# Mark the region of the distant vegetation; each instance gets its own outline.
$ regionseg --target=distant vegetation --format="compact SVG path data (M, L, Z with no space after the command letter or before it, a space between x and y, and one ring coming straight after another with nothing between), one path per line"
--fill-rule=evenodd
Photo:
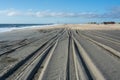
M104 22L100 23L94 22L90 22L87 24L116 24L116 22L112 21L108 22ZM120 25L120 22L119 23Z
M103 24L115 24L115 22L103 22Z
M90 22L87 24L97 24L97 22Z

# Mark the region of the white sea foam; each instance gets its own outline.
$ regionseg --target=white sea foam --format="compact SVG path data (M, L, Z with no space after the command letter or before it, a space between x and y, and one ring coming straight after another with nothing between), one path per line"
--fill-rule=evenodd
M26 29L29 28L27 29L37 28L46 27L58 25L59 24L55 24L51 25L39 25L35 26L37 25L33 26L27 26L15 27L10 27L0 28L0 33L7 32L14 30L22 29Z

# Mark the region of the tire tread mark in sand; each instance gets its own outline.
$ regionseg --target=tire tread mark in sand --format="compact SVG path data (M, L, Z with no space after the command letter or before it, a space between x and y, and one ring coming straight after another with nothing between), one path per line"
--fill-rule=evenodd
M11 53L20 48L30 44L36 41L38 40L36 40L31 42L29 42L31 43L23 44L17 47L12 49L0 54L0 57L3 55ZM22 42L24 41L26 40L21 40L23 41L20 41L21 42L17 44L24 43Z
M44 54L38 63L32 71L27 78L27 80L33 80L35 75L38 71L39 70L41 65L42 65L42 63L45 59L49 53L51 49L52 49L55 44L53 44ZM57 40L57 37L58 39L62 34L63 36L64 31L61 31L61 35L59 33L59 37L57 34L54 38ZM53 40L53 42L54 42L54 41Z
M24 59L22 60L14 66L14 67L9 70L8 71L8 72L4 74L4 75L0 77L0 80L2 79L3 80L7 78L11 75L19 68L26 62L34 55L38 52L50 41L57 36L54 36L54 37L49 40L49 41L45 43L39 48L35 51L29 55Z
M88 35L88 34L84 33L84 35L89 36L90 37L102 38L102 40L106 40L106 41L114 44L119 46L120 45L120 41L117 40L109 37L106 37L102 35L94 32L92 32L92 34L89 32L90 34ZM90 35L91 34L91 35ZM95 35L95 36L94 36Z
M75 50L79 57L84 68L87 75L89 79L89 80L93 80L93 78L86 64L84 60L80 54L80 53L77 46L75 42L74 41Z
M9 72L5 73L1 78L0 76L0 80L4 80L14 73L19 67L20 69L20 65L21 66L26 62L34 55L40 50L41 50L41 47L42 48L48 43L46 43L44 44L39 48L31 54L24 59L18 63L12 68L9 70L7 71Z
M20 48L30 44L34 42L39 40L39 39L26 44L22 44L22 45L17 47L17 48L12 49L0 54L0 57L6 54L7 54L11 53ZM23 40L18 43L19 44L24 43L24 41L28 40L26 39ZM59 31L62 33L63 30Z
M88 38L89 41L90 41L106 51L109 52L110 55L117 59L120 60L119 52L113 49L113 50L112 49L110 49L111 47L109 49L105 47L106 45L103 44L91 38L92 38L86 35L83 34L80 35L85 36L85 38ZM118 53L116 54L116 53ZM79 34L78 34L79 35ZM108 46L109 47L109 46ZM114 50L114 51L113 51Z
M67 79L65 80L76 80L76 77L74 73L75 71L75 69L74 64L75 66L73 59L72 46L72 34L70 30L68 33L69 37L68 48L68 55L67 68L67 78L66 76Z
M22 60L18 63L12 68L8 70L5 74L0 77L0 80L4 80L14 73L14 72L24 64L31 58L33 57L31 56L33 56L38 52L50 41L55 38L57 38L57 35L55 35L55 36L51 38L51 39L46 42L40 47L35 51L29 55L24 59ZM62 33L64 31L59 31ZM59 33L58 32L58 34L59 34Z
M45 60L46 56L47 56L54 45L52 45L43 55L41 59L40 59L38 63L32 71L26 80L33 80L33 79L35 75L39 69L43 61Z
M70 57L69 59L70 54L69 56L70 50L70 38L71 38L69 33L68 32L69 37L68 46L68 56L67 63L66 76L66 80L70 80L70 75L69 77L70 74L69 67L69 63Z

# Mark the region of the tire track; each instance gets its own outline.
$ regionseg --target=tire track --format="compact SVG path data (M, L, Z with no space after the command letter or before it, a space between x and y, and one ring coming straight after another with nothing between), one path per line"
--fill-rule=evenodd
M9 54L15 51L20 48L22 48L26 46L36 42L37 41L41 40L41 38L44 38L44 36L49 36L53 33L55 32L53 31L48 34L44 34L40 39L35 39L33 40L31 39L33 38L28 39L24 39L21 41L13 45L14 47L12 49L4 51L5 52L0 53L0 57L6 54ZM30 41L28 42L29 43L24 43L26 41ZM64 30L60 30L60 32L62 31ZM29 40L31 40L33 41L31 41ZM58 33L57 32L57 34L58 34Z
M109 52L115 57L118 59L120 59L120 52L115 50L112 48L101 43L97 41L96 41L89 37L82 34L79 35L81 35L85 38L89 40L99 46L103 49Z
M93 80L91 75L87 67L86 66L86 65L82 58L78 49L77 46L73 40L72 41L73 53L74 57L75 69L76 76L76 80Z
M34 77L37 72L45 59L49 53L52 54L57 44L57 41L56 44L55 44L48 49L43 55L36 66L35 65L34 70L33 68L30 74L29 74L26 80L33 80ZM53 48L53 49L52 50L52 48ZM51 52L50 53L50 51L51 51ZM46 62L46 64L47 64L47 63Z
M105 78L99 70L92 61L90 57L89 57L84 49L76 39L74 38L75 43L75 47L78 53L79 50L79 57L81 60L87 75L89 79L90 80L107 80Z
M105 79L110 80L115 80L119 79L119 69L120 71L119 66L120 62L119 61L117 58L117 57L110 55L113 54L99 46L91 41L87 38L86 38L81 35L78 36L75 36L76 38L85 50L93 62L103 75L104 75Z
M51 49L53 45L54 45L53 40L52 41L48 43L42 48L41 49L41 50L36 53L32 58L23 65L15 72L8 78L10 78L14 80L15 79L19 79L27 77L27 76L31 70L34 66L36 64L34 63L38 63L36 62L41 59L45 52L46 54L47 50L48 52L50 48ZM27 73L24 71L29 71ZM23 77L24 75L25 77ZM49 45L50 45L50 46L49 47ZM28 69L27 70L27 68L28 68ZM24 78L24 80L25 80L25 79ZM26 76L25 76L25 75L26 75Z
M116 45L120 45L120 41L106 36L100 35L100 33L96 32L91 32L93 33L88 32L87 34L90 34L88 33L93 34L91 36L95 35L94 36L94 37L104 39L102 40L106 40L110 42L115 44Z
M120 59L120 52L108 46L97 41L93 39L92 38L85 35L81 33L77 34L80 35L92 42L97 45L103 49L107 51L113 56L118 59Z
M8 78L9 76L12 75L16 70L19 69L23 64L25 64L30 58L33 57L35 54L41 50L41 48L43 48L48 42L51 41L52 39L55 39L56 40L59 37L58 34L60 35L61 34L64 33L64 30L60 31L57 35L54 36L54 37L52 37L51 39L45 42L41 47L36 50L37 50L30 54L29 56L27 56L27 57L15 65L14 67L9 70L1 76L0 79L4 80L5 79ZM59 34L59 33L61 33Z
M42 70L39 69L37 73L39 73L35 75L35 80L51 80L56 79L65 80L66 75L65 77L64 73L65 75L65 65L67 60L66 57L67 54L65 50L66 48L66 44L65 46L61 46L64 45L66 41L67 41L66 38L67 40L66 33L65 31L62 35L61 33L61 37L60 35L58 39L59 40L58 44L56 48L52 54L50 55L49 56L44 64L45 64ZM65 42L63 42L64 40ZM61 50L61 54L60 52ZM61 59L62 57L62 61ZM56 71L57 69L57 73Z
M55 51L56 47L57 47L58 41L57 41L55 45L54 45L52 50L51 50L50 54L44 64L44 68L42 70L42 72L41 72L39 77L38 80L42 80L43 77L46 69L47 69L47 67L52 56L54 51ZM30 80L29 78L28 80ZM38 71L38 70L37 69L37 71Z
M66 80L76 80L77 79L75 73L75 65L74 67L75 64L73 59L73 55L72 51L73 53L72 46L72 33L70 29L68 29L69 40L68 43L68 54L67 67L66 71L67 70L66 72L68 73L66 73L67 75L66 79L67 78Z
M111 38L119 41L120 39L120 37L118 36L107 33L107 31L93 31L101 35L103 35Z
M24 44L22 43L28 39L25 39L23 40L13 46L15 47L2 53L0 53L0 57L6 54L7 54L11 53L20 48L28 45L36 41L38 40L36 40L32 41L26 44ZM22 45L19 45L20 44Z

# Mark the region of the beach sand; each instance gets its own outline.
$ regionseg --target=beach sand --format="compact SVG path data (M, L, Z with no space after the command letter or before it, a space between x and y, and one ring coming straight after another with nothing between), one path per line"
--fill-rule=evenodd
M113 36L107 36L107 34L104 34L105 37L106 35L106 39L110 39L111 41L115 40L119 42L118 43L120 42L120 34L117 33L120 33L120 24L110 24L106 25L102 24L64 24L62 25L52 26L48 27L36 28L25 29L15 30L8 32L0 33L0 72L0 77L4 75L8 71L19 63L20 61L22 67L20 67L17 69L19 70L9 76L8 78L11 80L13 80L17 78L13 75L16 75L17 72L18 74L20 69L27 65L32 59L28 60L25 64L24 62L26 61L21 62L23 60L30 55L38 52L34 52L36 51L40 48L41 49L39 53L41 53L41 54L46 50L50 48L48 47L54 47L52 46L56 41L56 45L58 42L58 46L53 50L53 55L55 55L50 57L53 57L46 66L48 66L46 70L50 71L47 73L42 73L44 74L43 79L52 80L52 79L56 79L58 80L58 78L64 79L66 76L65 72L67 63L68 51L67 51L69 43L69 37L72 32L74 34L75 31L78 30L77 34L78 33L90 34L89 33L92 35L86 35L93 39L95 39L91 37L94 35L91 31L105 32ZM117 72L120 70L119 67L120 65L116 58L114 59L109 55L110 56L106 56L111 52L102 49L98 46L97 45L92 43L93 42L88 40L90 39L82 38L83 36L79 35L81 36L81 39L77 37L76 36L78 35L75 35L76 38L78 38L79 43L81 43L86 50L90 52L89 56L90 56L97 67L100 68L101 74L103 74L105 78L109 79L110 75L111 74L116 75L114 78L114 76L110 78L118 80L120 72ZM113 68L112 66L112 68L108 66L107 67L103 67L103 64L108 63L96 58L102 58L101 56L105 57L103 59L107 61L113 61L112 63L117 66L113 66L116 68L115 70L119 69L116 73L112 72L114 69L110 71L107 71ZM101 40L101 43L111 47L111 48L117 50L119 54L119 46L116 46L118 45L112 47L112 43L109 44L111 45L107 45L107 42L101 38L97 38L96 36L95 40L97 41ZM96 54L93 57L93 51L90 51L88 50L94 50L91 48L89 49L87 48L93 46L96 50L95 52ZM101 51L101 55L97 54L97 49L99 51L100 51L100 49L104 51ZM27 71L28 71L28 75L30 72L30 71L26 70L23 74L27 74ZM30 68L31 70L35 67L31 66L29 66L29 70ZM38 80L40 74L36 74ZM42 64L42 65L46 65L45 64L46 59ZM42 72L40 68L39 73L41 73ZM57 77L55 77L55 75L60 75ZM76 78L74 77L76 76L72 75L74 79ZM90 65L87 65L87 67L90 67ZM104 72L102 71L106 69L106 71ZM55 72L53 74L53 76L51 72ZM49 77L49 79L45 77L45 76ZM62 71L58 73L57 72L57 71ZM107 55L103 53L108 53ZM111 37L112 38L107 38L107 37ZM62 62L59 60L62 59ZM38 60L36 60L36 63L37 63ZM97 63L97 62L101 62L102 63ZM70 30L74 30L70 32ZM91 68L89 68L90 70L91 72ZM23 76L25 75L20 74ZM33 64L34 66L35 64L35 63ZM73 69L72 69L73 71L75 70ZM26 79L26 77L23 78ZM38 55L40 54L35 54ZM71 67L72 68L74 65ZM72 74L74 73L69 73ZM12 77L14 76L15 78ZM58 61L57 59L58 57ZM56 58L56 62L55 60Z

